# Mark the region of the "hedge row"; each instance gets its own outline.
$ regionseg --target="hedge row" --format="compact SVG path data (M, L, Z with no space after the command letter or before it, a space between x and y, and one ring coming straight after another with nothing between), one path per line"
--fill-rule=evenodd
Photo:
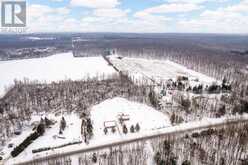
M45 131L45 124L43 118L40 123L37 127L35 131L36 132L31 133L21 144L14 148L12 152L11 151L11 156L14 157L18 156L21 152L22 152L34 141L39 137L43 135ZM51 124L50 122L49 126Z
M59 146L53 147L40 148L38 149L32 150L32 153L37 153L47 151L54 149L62 148L70 145L81 144L82 142L83 141L78 141L76 142L72 142L65 144Z
M27 137L20 145L15 148L14 149L11 153L12 157L16 157L17 156L27 148L33 141L37 139L40 135L39 133L35 131L36 132L34 132Z

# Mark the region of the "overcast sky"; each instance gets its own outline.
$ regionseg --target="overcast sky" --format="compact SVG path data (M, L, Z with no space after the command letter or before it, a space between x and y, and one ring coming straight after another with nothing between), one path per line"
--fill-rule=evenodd
M28 21L27 25L30 32L183 32L206 33L248 33L248 0L27 0L28 7L27 10Z

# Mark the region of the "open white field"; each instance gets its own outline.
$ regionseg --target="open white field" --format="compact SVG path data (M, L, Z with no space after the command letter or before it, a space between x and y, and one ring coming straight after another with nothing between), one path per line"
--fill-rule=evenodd
M48 82L64 80L65 79L78 80L83 79L87 77L93 77L104 74L107 75L112 74L116 71L112 67L107 64L105 60L101 57L87 57L77 58L73 57L72 53L61 53L63 54L58 54L51 56L43 58L35 59L15 60L9 61L0 61L0 97L4 95L5 91L5 88L10 86L14 84L14 80L22 80L26 78L33 81L34 80L44 81Z
M95 132L96 137L102 137L106 136L106 138L117 137L121 137L125 135L122 132L122 128L118 120L119 116L123 115L127 117L124 117L129 119L123 123L128 127L128 131L130 134L130 128L133 124L134 126L138 123L140 126L140 132L142 132L160 129L170 126L170 119L162 113L146 105L134 102L131 102L123 98L116 97L118 98L109 99L93 107L91 112L91 116L93 120L93 126L95 130L94 134ZM108 136L104 135L104 122L108 122L107 121L115 122L120 132L117 131L114 135L110 130L107 135Z
M203 84L211 84L216 81L215 79L200 73L187 68L186 67L171 61L167 60L156 60L137 58L132 58L126 57L122 58L118 58L118 56L109 56L110 60L113 64L116 67L120 70L124 72L126 72L132 76L137 79L140 78L146 78L155 80L156 82L165 81L169 79L171 79L175 80L179 76L185 76L192 80L195 79L199 79L199 82Z

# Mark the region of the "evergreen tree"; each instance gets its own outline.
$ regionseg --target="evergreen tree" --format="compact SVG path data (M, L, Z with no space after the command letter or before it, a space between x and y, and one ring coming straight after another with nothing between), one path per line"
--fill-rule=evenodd
M87 132L90 138L91 137L93 136L93 126L90 118L88 118L87 121Z
M59 134L62 134L64 130L66 127L66 122L63 116L60 123L60 127Z
M125 124L123 126L123 133L126 134L128 133L128 130Z
M156 108L158 107L158 101L155 93L154 90L151 89L151 90L148 96L150 101L151 105Z
M177 165L177 161L175 157L173 157L169 159L168 165Z
M170 153L171 149L171 145L170 145L169 141L165 140L163 144L163 149L166 153Z
M63 131L66 127L66 122L64 117L62 117L61 123L61 127Z
M92 157L92 161L93 163L97 163L97 156L95 152Z
M191 165L190 161L186 160L184 161L183 161L182 165Z
M108 133L108 129L106 128L104 128L104 134L106 135Z
M161 153L159 151L155 154L154 158L154 162L155 161L157 165L159 165L161 160Z
M220 160L220 165L225 165L225 160L226 159L222 158ZM248 162L247 161L247 163L248 163ZM190 165L190 164L189 163L189 165Z
M53 124L51 120L49 120L46 116L45 118L45 123L46 127L48 127Z
M174 124L176 121L176 116L174 112L173 112L172 116L170 118L171 123Z
M115 133L116 131L115 127L114 127L111 129L112 133Z
M227 82L227 80L225 76L222 81L222 86L225 86Z
M166 165L168 164L164 161L166 160L161 159L163 160L159 160L161 161L157 164L160 165Z
M37 132L39 135L43 135L45 131L45 125L42 123L40 123L37 128Z
M140 130L140 126L138 122L135 127L136 132L139 132Z
M133 133L135 132L135 129L133 125L130 127L130 132Z
M225 105L222 105L218 110L217 115L216 113L216 117L220 117L225 115L226 113L226 109Z

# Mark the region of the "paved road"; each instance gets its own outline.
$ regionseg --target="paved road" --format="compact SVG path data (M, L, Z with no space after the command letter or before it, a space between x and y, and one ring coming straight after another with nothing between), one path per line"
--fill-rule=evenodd
M136 142L144 141L157 138L169 136L174 135L180 135L180 134L193 132L199 130L211 128L222 127L226 125L238 124L243 123L248 123L248 117L244 118L234 118L226 120L217 120L215 119L210 122L196 122L188 123L176 126L170 127L144 134L133 134L124 138L123 139L94 146L89 146L81 149L62 153L58 155L59 154L52 154L48 156L40 158L35 159L30 161L26 161L21 163L16 164L18 165L27 165L33 162L40 162L45 161L49 159L53 159L59 157L61 157L72 156L72 155L101 150L113 147L129 144Z

